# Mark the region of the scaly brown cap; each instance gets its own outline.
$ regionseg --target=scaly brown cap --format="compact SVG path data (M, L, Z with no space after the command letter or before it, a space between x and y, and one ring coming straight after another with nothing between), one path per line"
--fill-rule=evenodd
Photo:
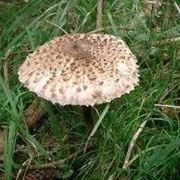
M54 39L44 44L26 58L25 62L20 67L18 73L20 81L29 89L34 92L39 96L48 100L54 103L58 103L62 105L85 105L87 106L110 101L134 89L134 86L138 84L138 67L136 63L137 61L135 57L124 42L119 38L112 35L102 34L75 34L71 35L65 35Z

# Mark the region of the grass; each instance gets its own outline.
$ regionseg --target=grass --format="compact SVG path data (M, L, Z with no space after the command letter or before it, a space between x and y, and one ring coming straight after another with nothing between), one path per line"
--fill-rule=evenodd
M179 42L172 42L168 44L163 44L163 40L180 36L180 17L172 1L168 0L158 9L154 8L147 16L144 12L145 6L145 1L133 0L125 1L109 0L104 2L103 17L103 27L105 33L113 34L120 37L128 44L130 48L137 57L140 71L140 85L132 92L110 103L110 107L94 136L89 140L87 136L85 132L81 107L63 107L46 102L41 103L47 113L42 120L37 126L28 130L22 122L22 116L25 110L32 102L36 95L24 88L17 79L17 72L18 68L28 54L36 48L56 36L75 32L87 32L96 30L96 0L81 1L77 0L70 1L66 0L59 1L55 0L51 1L45 0L31 0L26 3L18 2L0 6L0 56L1 60L5 56L6 52L10 50L10 54L8 58L9 68L9 88L6 84L3 78L3 61L0 61L0 124L1 130L7 129L7 135L5 141L4 153L0 157L0 168L1 174L5 174L5 179L11 179L12 174L16 173L21 169L24 162L29 161L32 166L39 167L49 162L67 158L74 152L82 149L81 153L57 166L55 176L64 179L100 179L104 180L113 176L117 179L125 178L130 179L162 179L180 179L179 169L180 163L180 128L179 109L160 107L154 105L158 103L178 106L180 103L179 94L180 86L180 78L179 74L180 66L180 62ZM147 124L136 142L130 158L131 164L126 170L122 168L130 140L138 129L141 124L147 120ZM101 117L106 104L95 106ZM89 147L84 154L83 151L87 138ZM98 115L94 113L94 117L98 120ZM156 42L160 43L153 45Z

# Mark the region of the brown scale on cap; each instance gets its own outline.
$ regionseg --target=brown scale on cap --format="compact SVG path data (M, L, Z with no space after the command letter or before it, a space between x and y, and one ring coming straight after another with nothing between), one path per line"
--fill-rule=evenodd
M54 39L46 43L40 47L34 52L29 55L19 69L19 80L26 85L25 86L39 95L39 96L51 101L54 103L58 103L62 105L70 104L75 105L85 105L87 106L110 101L115 98L119 97L125 93L129 93L138 83L138 72L136 62L137 61L135 57L124 42L121 39L111 35L101 34L74 34L72 35L65 35Z

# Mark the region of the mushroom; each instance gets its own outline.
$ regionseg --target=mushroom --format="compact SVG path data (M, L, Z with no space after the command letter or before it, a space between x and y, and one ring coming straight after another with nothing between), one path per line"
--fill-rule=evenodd
M80 34L74 34L57 37L41 46L31 54L29 54L24 62L20 67L18 73L20 82L31 91L35 92L38 96L50 101L53 103L57 103L61 105L76 105L93 106L100 103L109 102L114 99L120 97L124 94L131 92L138 83L138 67L136 58L132 53L124 41L119 38L112 35L104 34L93 34L84 33Z

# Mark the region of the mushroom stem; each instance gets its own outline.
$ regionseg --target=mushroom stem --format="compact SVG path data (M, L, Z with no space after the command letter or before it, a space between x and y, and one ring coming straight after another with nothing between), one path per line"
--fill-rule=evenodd
M93 127L93 114L92 116L93 108L91 107L83 106L83 112L85 125L87 134L89 134L91 131Z

